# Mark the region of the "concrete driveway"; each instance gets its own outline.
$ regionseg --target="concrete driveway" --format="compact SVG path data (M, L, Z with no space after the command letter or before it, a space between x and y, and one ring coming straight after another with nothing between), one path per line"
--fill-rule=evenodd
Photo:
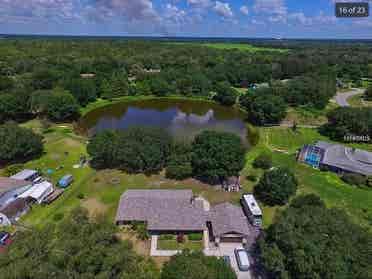
M238 279L253 279L251 272L243 272L239 270L238 266L234 252L235 249L242 249L243 247L241 244L237 243L220 243L219 247L215 247L211 248L204 252L207 255L220 257L225 256L229 256L230 258L231 263L232 267L236 273Z
M342 107L346 107L350 106L350 105L347 100L352 97L356 95L362 94L364 93L364 89L354 88L353 87L350 91L342 93L337 93L337 94L334 98L334 99L338 105Z

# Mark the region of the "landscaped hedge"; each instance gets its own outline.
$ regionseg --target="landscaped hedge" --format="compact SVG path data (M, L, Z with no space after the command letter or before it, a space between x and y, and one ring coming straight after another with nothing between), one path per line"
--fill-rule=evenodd
M188 234L188 240L193 241L201 241L203 238L203 234L201 233L190 233L192 234Z
M175 239L175 235L169 234L163 234L159 236L159 240L173 240Z

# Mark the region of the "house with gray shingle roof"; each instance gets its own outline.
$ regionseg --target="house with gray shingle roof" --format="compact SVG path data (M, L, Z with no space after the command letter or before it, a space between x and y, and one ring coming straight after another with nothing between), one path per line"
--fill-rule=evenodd
M116 218L116 224L121 225L129 224L133 222L145 222L150 234L173 233L209 232L211 241L220 242L244 242L249 244L253 243L259 234L259 230L251 225L246 217L242 208L228 203L219 204L209 209L204 207L203 200L195 198L191 190L128 190L122 194L117 211Z
M254 243L259 234L259 229L255 228L250 224L241 207L234 205L230 203L224 203L216 205L212 208L207 217L207 223L209 231L210 239L215 241L216 243L223 242L242 242L248 244L249 246Z
M368 176L372 176L372 153L362 150L338 144L334 144L322 141L319 141L312 145L306 145L299 151L298 160L317 168L328 170L338 173L353 173Z
M206 226L203 206L202 201L195 200L191 190L127 190L121 197L116 217L116 224L126 224L134 221L138 221L147 223L147 229L151 232L202 232Z

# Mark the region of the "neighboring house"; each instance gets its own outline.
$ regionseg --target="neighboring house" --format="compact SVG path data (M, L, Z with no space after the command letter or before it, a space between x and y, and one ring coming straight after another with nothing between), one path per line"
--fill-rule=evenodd
M232 176L222 181L222 187L225 191L232 192L239 192L241 188L240 179L240 177L238 176Z
M253 195L254 194L244 194L241 201L243 206L244 211L246 215L250 221L253 226L257 227L261 227L262 225L262 212L256 200Z
M7 177L0 177L0 208L15 200L17 197L32 187L32 183L28 181L15 179Z
M43 181L43 182L36 184L35 184L29 189L20 195L18 196L21 198L29 198L36 202L40 204L50 195L54 192L54 188L52 184L51 183L47 181Z
M332 171L340 174L347 173L353 173L365 176L372 176L372 153L362 150L344 146L339 144L335 144L319 141L312 145L306 145L302 148L297 157L298 161L311 165L312 167Z
M239 243L243 243L250 247L252 246L259 234L259 230L258 230L249 224L248 220L240 206L236 206L229 203L223 203L215 206L211 209L208 215L207 220L207 225L208 227L210 240L216 243L234 242Z
M11 178L19 180L24 180L32 182L33 181L37 178L39 177L39 175L38 171L34 170L26 169L10 177Z
M209 209L209 206L205 207L202 199L195 198L191 190L128 190L122 194L119 204L116 217L116 224L121 225L129 224L133 222L144 222L150 234L175 233L204 232L209 234L210 240L217 243L224 242L238 242L252 245L259 234L259 230L250 224L241 207L226 203L220 204Z
M17 222L21 216L25 214L30 209L29 204L27 199L22 198L18 198L14 200L1 208L0 209L0 226L8 226L13 224Z
M135 221L143 222L147 224L147 228L150 233L169 232L202 232L206 226L204 216L203 205L201 201L196 201L191 190L127 190L121 197L116 217L116 223L119 225L128 224Z

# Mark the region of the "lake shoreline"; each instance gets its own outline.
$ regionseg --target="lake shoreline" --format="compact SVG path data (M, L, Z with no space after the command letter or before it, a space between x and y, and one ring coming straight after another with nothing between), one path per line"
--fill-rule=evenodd
M246 112L237 105L232 107L224 106L212 100L198 97L187 97L175 95L173 96L160 97L152 96L128 96L110 100L99 100L83 109L82 115L77 124L75 129L78 133L89 137L98 132L107 129L118 130L124 130L130 126L155 126L164 129L177 136L188 137L194 135L202 130L217 130L235 133L245 140L246 134L247 117Z

